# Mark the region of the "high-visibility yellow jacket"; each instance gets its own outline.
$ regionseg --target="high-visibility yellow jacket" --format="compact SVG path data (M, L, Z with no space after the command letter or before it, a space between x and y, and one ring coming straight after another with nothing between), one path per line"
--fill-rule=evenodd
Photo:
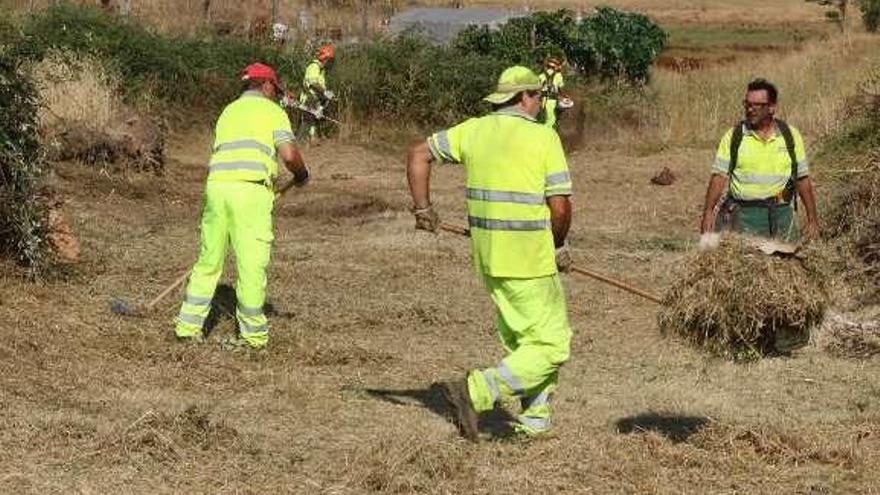
M268 186L277 174L276 147L282 143L293 141L293 134L287 114L277 103L267 98L259 91L250 90L243 93L241 97L225 107L216 124L208 181L240 181L265 182Z
M766 141L742 123L743 127L743 138L739 148L737 161L730 183L730 190L733 198L743 200L758 200L771 198L781 193L792 174L792 162L783 137L777 128L773 136ZM712 168L712 173L727 176L729 172L730 160L730 149L733 132L733 127L721 139ZM797 178L807 177L810 170L801 133L794 126L789 126L791 130L797 164Z
M307 98L316 98L317 94L311 89L311 86L317 86L323 89L326 89L326 83L325 70L321 63L317 59L313 59L306 67L303 80L303 91L301 100L305 100Z
M463 164L467 173L466 188L467 207L475 265L478 271L493 277L534 278L556 274L555 251L546 197L572 194L572 184L567 162L557 133L514 108L509 107L483 117L470 119L453 127L436 133L428 138L429 148L436 160Z
M551 76L547 71L545 71L538 75L541 82L545 89L547 95L551 98L556 98L564 85L564 79L562 73L553 71Z

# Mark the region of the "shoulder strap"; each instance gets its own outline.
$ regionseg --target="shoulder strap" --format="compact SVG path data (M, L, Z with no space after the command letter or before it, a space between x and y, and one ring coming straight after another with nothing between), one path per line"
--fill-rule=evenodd
M795 181L797 177L797 161L795 151L795 146L793 136L790 128L786 122L780 119L776 119L776 123L779 130L783 137L791 162L791 173L792 181Z
M798 165L795 150L795 145L792 133L789 125L784 121L780 119L776 119L776 123L779 130L783 137L791 163L791 171L790 178L786 185L786 187L790 196L794 209L797 210L797 194L795 191L795 186L797 179L797 171Z
M737 164L739 150L743 137L743 128L745 124L745 121L740 121L733 129L730 145L730 158L728 172L729 179L732 179L733 172Z

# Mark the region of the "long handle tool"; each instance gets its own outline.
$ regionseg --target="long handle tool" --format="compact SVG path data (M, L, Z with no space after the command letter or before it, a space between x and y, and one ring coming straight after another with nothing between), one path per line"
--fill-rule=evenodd
M635 287L627 283L597 272L578 266L572 266L571 271L581 274L611 285L659 304L662 303L662 299L656 295ZM451 224L444 222L440 222L439 227L442 230L464 236L469 236L469 229L458 225Z
M308 113L320 120L326 120L340 126L343 124L340 121L322 114L318 115L315 111L307 107L300 103L293 103L289 107L297 109L303 112Z
M154 298L145 305L131 305L119 299L113 300L110 305L110 309L113 314L128 316L136 316L140 317L145 316L152 312L156 306L172 292L188 280L191 270L188 270L184 272ZM283 195L295 185L295 181L291 180L275 192L275 199L279 198Z

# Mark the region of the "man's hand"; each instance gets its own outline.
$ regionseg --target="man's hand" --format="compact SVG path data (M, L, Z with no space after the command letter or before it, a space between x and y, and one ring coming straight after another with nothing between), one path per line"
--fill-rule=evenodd
M702 218L700 228L700 233L704 235L712 233L715 231L715 216L714 211L705 212Z
M563 246L556 249L555 254L555 258L557 267L560 272L569 272L573 264L571 253L567 245L563 245Z
M819 227L817 221L808 221L804 227L803 235L807 241L811 241L818 240L819 236Z
M331 91L329 90L325 90L324 93L324 97L328 100L332 100L335 98L335 94Z
M308 184L310 180L310 173L308 167L303 163L301 167L297 169L294 173L294 177L293 182L295 187L302 187Z
M436 232L440 222L439 216L430 205L425 208L413 208L412 212L416 219L415 228L418 230L425 230L431 232Z
M319 106L312 110L313 115L318 119L323 119L324 115L323 114L323 108Z

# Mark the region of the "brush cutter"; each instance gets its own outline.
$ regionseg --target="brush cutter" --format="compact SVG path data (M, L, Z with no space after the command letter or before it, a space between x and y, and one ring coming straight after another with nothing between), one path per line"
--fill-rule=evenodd
M129 316L136 316L141 317L150 314L161 301L177 288L183 284L189 277L191 270L188 270L183 273L164 289L153 299L144 306L134 305L128 304L124 301L117 299L111 302L110 309L113 314ZM279 198L290 189L295 186L295 181L291 180L279 189L275 194L275 199Z
M289 108L293 108L309 114L320 120L325 120L340 126L343 124L341 122L316 111L306 106L301 103L295 102L286 104Z
M627 283L597 272L578 266L572 266L570 271L584 275L642 297L658 304L663 300L658 296L633 286ZM460 235L469 236L469 229L458 225L440 222L439 227L442 230Z

